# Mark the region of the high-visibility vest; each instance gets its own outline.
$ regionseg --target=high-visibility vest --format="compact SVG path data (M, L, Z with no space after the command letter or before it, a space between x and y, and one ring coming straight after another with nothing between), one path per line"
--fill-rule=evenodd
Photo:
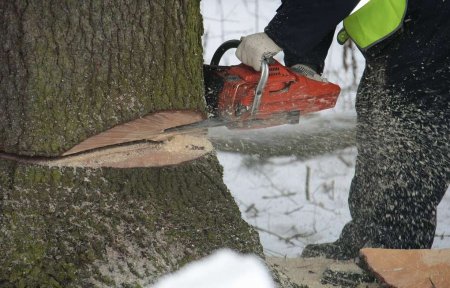
M337 39L340 44L344 44L349 38L357 45L360 50L364 51L386 39L402 28L407 8L408 0L371 0L358 10L347 17L343 21L344 28L337 34Z

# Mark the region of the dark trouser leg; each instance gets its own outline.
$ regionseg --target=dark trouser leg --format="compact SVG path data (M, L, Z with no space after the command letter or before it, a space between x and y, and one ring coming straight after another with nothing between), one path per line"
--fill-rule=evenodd
M357 128L357 142L358 154L355 172L349 196L349 205L352 221L345 225L340 237L335 243L306 247L304 253L308 257L321 255L329 258L346 259L357 256L359 249L365 246L408 249L413 248L430 248L433 242L436 225L436 209L449 184L449 151L450 133L448 101L441 101L445 105L421 106L413 101L407 101L410 95L403 91L398 92L386 87L384 73L385 65L381 62L368 64L358 91L357 102L358 121ZM449 95L424 95L428 97L445 98Z
M384 63L369 64L361 85L357 100L358 123L357 140L358 155L355 174L350 191L349 203L352 219L353 234L359 235L357 243L369 246L406 249L421 248L430 248L433 242L436 225L436 209L449 185L449 142L450 138L448 107L422 107L407 98L411 96L407 92L386 88L384 82ZM341 239L346 240L347 236L344 229ZM423 95L427 97L442 97L439 95Z
M298 55L293 51L284 51L285 55L284 59L286 66L290 67L296 64L306 64L320 74L323 72L326 57L329 49L333 40L334 30L333 30L313 49L304 55Z

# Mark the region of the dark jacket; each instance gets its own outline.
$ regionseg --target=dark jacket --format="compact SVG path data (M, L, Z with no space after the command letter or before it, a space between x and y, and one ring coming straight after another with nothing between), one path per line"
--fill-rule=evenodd
M276 14L265 30L266 34L284 50L300 56L307 54L314 48L328 35L334 31L338 23L342 21L356 6L359 0L283 0L281 5L278 9Z
M382 49L369 49L365 56L369 62L376 58L385 57L387 62L387 79L392 85L401 89L418 89L426 93L439 90L441 94L450 93L450 1L436 0L409 0L404 28L401 32L382 43ZM279 46L283 48L287 57L286 65L291 65L312 60L313 64L322 65L332 39L332 35L337 24L341 21L355 8L359 0L316 0L312 1L300 0L283 0L275 16L270 22L265 31ZM425 83L427 88L423 88Z

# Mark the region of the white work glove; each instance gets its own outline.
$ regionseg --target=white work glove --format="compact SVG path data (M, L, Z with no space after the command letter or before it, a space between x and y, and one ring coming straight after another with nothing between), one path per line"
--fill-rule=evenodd
M236 55L239 60L243 63L252 67L257 71L260 71L261 67L261 63L263 59L267 59L272 57L276 54L282 50L266 33L262 32L263 33L258 33L249 35L241 38L241 42L236 51Z

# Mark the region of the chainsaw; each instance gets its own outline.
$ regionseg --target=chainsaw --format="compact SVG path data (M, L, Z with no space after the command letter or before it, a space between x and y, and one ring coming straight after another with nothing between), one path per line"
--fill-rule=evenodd
M104 147L139 141L143 139L158 142L162 141L171 135L198 132L204 133L204 128L219 126L225 126L231 129L251 129L298 123L301 115L334 107L340 91L340 87L329 82L316 81L301 75L284 66L272 59L266 59L262 61L261 72L257 72L249 66L242 64L231 66L220 66L219 62L226 51L239 45L240 41L236 40L231 40L222 44L214 54L210 65L204 65L205 100L208 111L208 117L204 121L198 113L194 113L199 121L188 124L184 124L173 126L167 126L161 130L159 125L154 126L149 123L162 125L168 119L164 112L119 125L85 140L64 153L63 156L70 155Z
M220 45L213 55L210 65L203 65L204 74L205 96L209 117L203 121L167 129L165 132L172 132L189 128L198 128L218 126L225 126L230 129L250 129L263 128L286 124L298 124L301 115L334 107L340 92L340 87L330 82L323 82L314 80L299 74L284 66L273 58L263 60L261 66L261 72L257 72L251 67L244 64L229 66L219 66L220 61L225 52L233 48L237 48L240 43L240 40L229 40Z

